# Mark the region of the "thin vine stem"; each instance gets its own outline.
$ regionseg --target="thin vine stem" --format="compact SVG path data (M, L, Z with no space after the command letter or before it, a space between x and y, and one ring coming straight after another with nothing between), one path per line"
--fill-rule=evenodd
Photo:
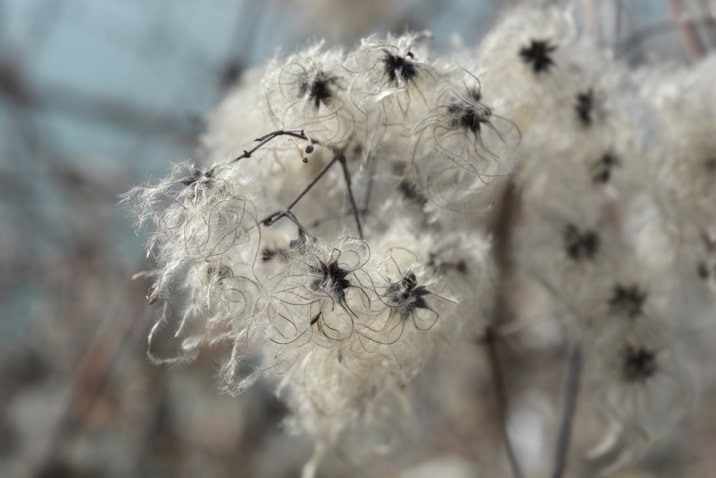
M236 162L242 159L249 158L259 149L274 139L281 136L289 136L308 141L314 144L321 144L316 140L309 139L304 130L277 130L255 139L258 144L253 148L249 150L244 150L242 154L233 159L231 162Z
M524 478L513 446L510 438L507 424L508 420L508 397L502 365L500 360L498 343L499 339L496 331L492 326L488 326L485 333L484 340L486 355L490 369L493 386L496 409L500 430L510 466L514 478Z
M562 478L566 469L567 461L576 411L581 380L583 364L583 359L581 345L575 342L570 348L567 364L567 373L564 391L564 399L562 417L556 443L554 464L552 478Z

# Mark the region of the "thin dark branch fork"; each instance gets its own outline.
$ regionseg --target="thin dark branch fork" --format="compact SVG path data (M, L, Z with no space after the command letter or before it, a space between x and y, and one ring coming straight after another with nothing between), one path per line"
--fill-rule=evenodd
M255 141L259 143L253 148L249 150L246 150L240 155L231 161L232 163L245 158L249 158L259 149L275 138L282 136L289 136L303 140L310 141L314 144L320 144L319 141L310 139L306 134L304 130L277 130L255 139Z
M269 226L284 217L291 219L299 228L302 232L307 233L305 227L300 224L291 210L316 184L336 162L340 162L347 188L353 214L355 219L359 236L362 240L364 236L361 222L359 216L360 212L357 206L353 192L351 179L345 156L342 150L332 147L334 154L333 158L289 205L283 210L276 211L261 219L260 223L265 226ZM249 158L259 149L274 139L281 136L289 136L307 141L311 144L320 144L319 140L313 140L306 135L305 130L277 130L255 139L258 144L250 150L246 150L240 155L230 162L235 162L245 158Z
M277 221L282 218L287 218L296 225L301 235L309 237L313 237L297 218L293 212L287 209L283 210L277 211L268 216L261 221L262 225L269 226Z
M260 223L266 226L270 226L283 217L287 217L297 224L302 231L307 233L305 228L299 224L295 216L291 211L302 198L310 191L335 163L340 163L346 183L351 206L358 230L359 237L363 240L363 230L359 215L359 211L356 204L352 189L352 185L349 171L347 165L345 156L341 150L334 150L334 157L309 183L301 192L285 209L281 210L275 211L260 220Z

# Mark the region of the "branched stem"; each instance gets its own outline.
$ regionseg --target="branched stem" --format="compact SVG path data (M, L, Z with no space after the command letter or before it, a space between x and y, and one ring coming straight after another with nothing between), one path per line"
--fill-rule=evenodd
M299 228L303 233L308 234L308 232L298 221L296 217L291 211L306 194L313 188L335 163L340 163L346 183L347 188L352 210L357 226L359 237L363 240L363 231L359 215L360 211L357 207L353 193L350 175L346 162L346 158L342 152L336 151L332 160L327 164L323 168L308 184L301 192L285 209L274 211L260 220L260 223L266 226L270 226L282 218L286 217L292 220Z
M319 144L318 140L312 140L306 135L304 130L277 130L255 139L259 144L250 150L246 150L240 155L230 162L235 162L245 158L248 158L259 149L272 140L280 136L289 136L308 141L310 141L315 144Z
M300 234L305 235L303 236L313 237L308 231L300 222L292 211L288 210L281 210L273 213L261 220L261 223L266 226L269 226L276 222L282 218L287 218L297 226L299 230Z
M350 172L347 165L345 156L342 151L332 147L334 154L333 158L303 190L285 209L273 212L259 221L264 225L269 226L284 217L288 217L295 223L303 233L307 233L306 229L298 222L295 215L289 214L294 206L306 195L336 162L340 162L346 184L353 215L354 215L359 236L363 240L363 230L359 215L360 211L357 206L353 192ZM256 151L277 137L282 136L289 136L308 141L312 144L320 144L318 140L313 140L306 135L304 130L277 130L255 139L258 144L250 150L246 150L231 162L236 162L242 159L251 157Z
M258 221L265 226L270 226L283 217L290 217L286 214L291 211L296 205L316 184L339 159L337 154L309 183L301 192L285 209L281 210L275 211Z
M363 204L362 208L358 210L358 214L362 217L365 217L369 212L370 199L374 183L375 169L376 162L371 160L368 166L368 178L363 200ZM338 214L334 214L319 218L309 224L310 227L315 228L328 221L340 219L344 218L347 214L345 212ZM352 210L349 214L353 214Z

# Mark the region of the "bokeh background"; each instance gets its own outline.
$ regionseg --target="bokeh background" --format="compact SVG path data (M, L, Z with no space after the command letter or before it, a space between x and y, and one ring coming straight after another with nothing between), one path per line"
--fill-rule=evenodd
M135 233L128 215L117 205L121 192L163 176L171 163L193 158L199 146L206 116L249 68L318 38L351 45L367 34L430 29L435 51L446 51L458 45L476 45L505 10L521 2L492 0L336 0L195 1L189 0L0 0L0 477L295 477L312 450L308 439L287 435L280 426L287 410L264 385L237 399L220 395L216 386L217 351L207 351L194 364L173 368L152 367L145 356L146 336L156 311L144 300L148 284L131 276L146 268L142 236ZM689 53L673 24L679 14L694 26L705 49L716 47L716 2L711 0L580 0L572 3L581 28L635 67L645 63L689 63ZM478 467L444 426L432 452L383 469L378 476L475 476ZM706 476L716 470L705 447L660 454L620 472L623 476ZM361 465L337 454L321 470L322 476L364 476ZM716 418L707 394L701 407L699 440L707 440ZM469 424L485 442L499 440L493 428ZM540 453L541 448L523 437L525 453ZM524 368L536 372L544 367Z

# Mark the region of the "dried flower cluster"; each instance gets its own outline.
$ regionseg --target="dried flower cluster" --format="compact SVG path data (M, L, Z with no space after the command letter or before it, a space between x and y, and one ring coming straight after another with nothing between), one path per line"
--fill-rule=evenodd
M221 369L222 384L229 393L239 393L261 376L275 378L279 394L291 407L298 428L317 437L316 454L304 471L310 477L323 454L350 424L378 422L387 404L403 403L408 383L442 344L480 337L495 303L495 266L486 214L500 207L500 186L511 181L521 200L510 243L514 275L546 290L566 338L584 350L585 386L597 389L593 405L608 417L611 433L602 448L628 443L617 462L629 459L672 426L693 396L678 338L709 320L716 280L716 180L715 93L709 84L716 71L716 60L708 59L688 70L647 69L633 72L578 36L570 16L558 10L514 10L475 50L435 57L427 50L428 33L367 38L351 51L317 44L252 71L211 117L199 162L179 164L158 184L136 188L125 196L141 223L152 224L148 253L157 266L148 302L162 302L163 312L149 335L149 354L157 363L190 360L205 346L228 343L231 351Z

